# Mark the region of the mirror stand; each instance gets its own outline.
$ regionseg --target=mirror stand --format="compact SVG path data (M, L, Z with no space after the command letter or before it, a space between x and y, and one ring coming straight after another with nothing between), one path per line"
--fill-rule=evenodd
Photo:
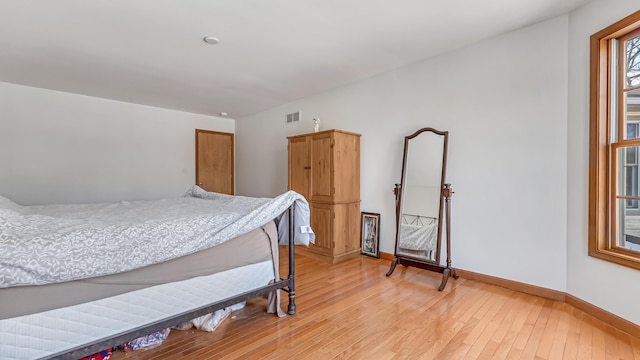
M449 277L453 277L455 280L459 278L455 270L451 265L451 252L450 229L450 213L451 215L450 203L451 197L454 193L450 184L444 184L442 191L442 195L444 199L445 210L446 244L446 251L447 257L445 266L439 264L435 264L431 262L423 262L417 259L411 259L400 256L396 253L392 262L389 270L386 274L387 277L393 273L397 265L410 266L437 272L442 273L442 279L438 291L442 291L446 287ZM396 220L398 224L401 220L400 195L401 184L395 184L394 193L396 200Z
M390 276L398 264L420 268L441 273L443 277L438 290L444 290L449 277L459 278L451 266L450 223L450 199L453 193L450 184L445 183L447 159L448 132L428 127L419 129L411 135L405 136L401 179L400 183L395 185L394 191L396 203L396 241L394 255L390 268L385 276ZM446 250L447 258L444 266L440 260L443 226L446 231Z

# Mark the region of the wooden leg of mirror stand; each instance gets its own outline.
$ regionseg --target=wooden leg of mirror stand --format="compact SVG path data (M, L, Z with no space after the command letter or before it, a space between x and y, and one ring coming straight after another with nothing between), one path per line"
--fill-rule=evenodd
M451 276L455 279L457 280L459 277L456 273L455 269L453 268L451 268Z
M438 291L442 291L446 286L448 280L451 275L451 269L447 268L445 268L442 274L442 280L440 285L438 289Z
M398 258L396 257L395 256L390 266L390 268L388 272L386 274L387 277L391 275L395 269L396 266L398 262Z
M442 272L443 276L439 289L438 287L438 291L442 291L445 288L448 281L449 277L453 277L454 279L458 279L459 277L456 273L455 269L450 267L448 268L444 268L443 273Z

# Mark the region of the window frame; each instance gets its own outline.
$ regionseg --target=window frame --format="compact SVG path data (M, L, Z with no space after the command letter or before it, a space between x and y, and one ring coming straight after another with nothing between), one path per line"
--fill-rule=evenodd
M617 103L611 104L611 90L612 82L610 69L612 62L610 41L616 39L632 37L640 28L640 10L592 35L590 39L590 98L589 195L588 234L589 238L588 255L640 270L640 251L627 249L617 245L615 237L618 224L616 220L616 204L617 198L613 184L617 175L616 161L618 148L640 143L640 139L624 139L625 127L617 126L618 136L614 142L611 138L611 118L612 106L616 107L616 120L623 112L623 96L616 96ZM616 68L617 66L616 93L622 86L624 58L617 56ZM622 54L621 47L619 43L618 50Z

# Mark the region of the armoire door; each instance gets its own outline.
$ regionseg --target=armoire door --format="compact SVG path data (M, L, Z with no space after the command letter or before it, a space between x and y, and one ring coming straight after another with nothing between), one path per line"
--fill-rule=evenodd
M322 133L316 134L310 137L310 169L311 173L310 178L310 190L309 201L333 202L334 185L333 162L333 139L330 133Z
M296 192L304 196L309 201L309 180L310 172L308 148L308 140L304 137L290 139L288 153L289 158L288 189Z
M212 131L196 129L196 184L207 191L234 195L234 134Z
M334 205L335 218L333 226L334 226L333 238L334 252L334 256L338 257L342 255L347 255L356 252L360 253L360 202L355 202L353 203L349 203Z
M310 224L316 236L315 243L309 244L309 250L324 255L331 255L333 250L333 236L334 228L333 226L335 214L333 205L314 203L310 203Z

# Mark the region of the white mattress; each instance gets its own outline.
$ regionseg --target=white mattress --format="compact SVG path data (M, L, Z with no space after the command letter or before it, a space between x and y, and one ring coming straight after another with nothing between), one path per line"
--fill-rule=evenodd
M48 356L91 342L119 334L125 331L225 299L267 285L274 277L272 260L232 269L219 273L156 286L87 303L24 316L0 320L0 359L35 359Z

